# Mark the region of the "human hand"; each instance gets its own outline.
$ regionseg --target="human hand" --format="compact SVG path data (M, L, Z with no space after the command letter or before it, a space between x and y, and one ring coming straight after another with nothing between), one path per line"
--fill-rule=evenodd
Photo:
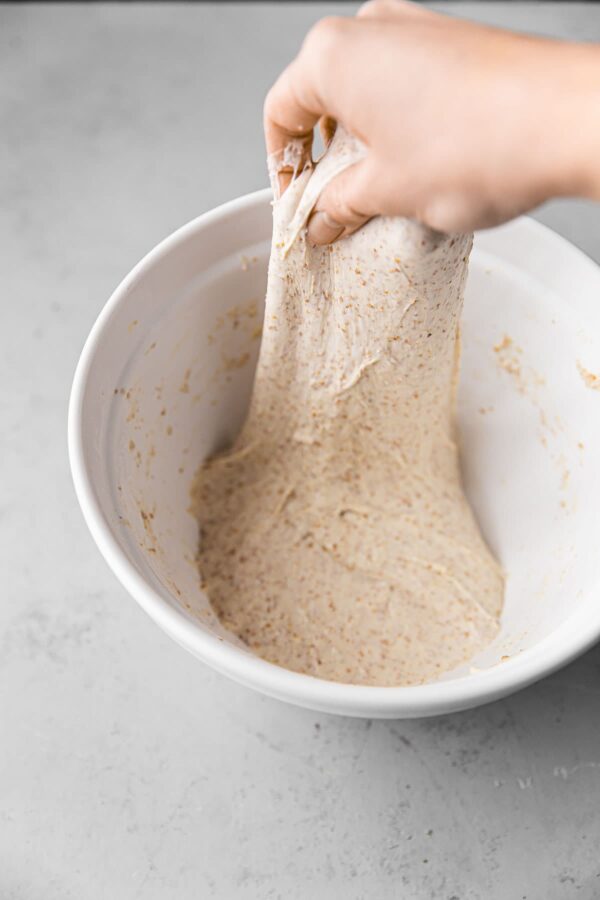
M310 31L298 55L270 90L265 103L265 130L268 154L280 154L293 137L302 141L304 161L310 161L314 127L319 120L328 135L337 120L368 146L366 158L337 176L322 193L309 224L309 238L316 243L328 243L351 232L375 215L406 216L445 232L464 232L501 223L557 195L600 197L600 122L597 114L600 92L600 49L594 45L555 41L499 30L438 14L403 0L370 0L354 18L326 18Z

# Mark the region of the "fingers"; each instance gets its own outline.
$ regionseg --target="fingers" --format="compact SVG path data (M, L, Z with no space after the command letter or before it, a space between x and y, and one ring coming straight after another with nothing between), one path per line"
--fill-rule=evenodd
M343 235L345 228L344 224L340 223L333 219L329 213L325 211L315 211L311 217L308 224L307 235L310 242L316 245L324 245L332 243Z
M425 204L416 210L416 218L432 229L445 233L466 233L476 230L494 227L519 215L536 205L534 201L530 205L517 203L511 196L505 196L502 202L494 201L482 192L470 192L463 190L456 192L448 191L429 198Z
M280 192L285 190L296 171L301 171L311 160L313 129L321 114L321 110L308 108L298 99L295 80L295 66L293 62L282 74L267 95L264 106L264 129L270 168L277 172ZM286 151L291 145L295 150L294 158L286 159Z
M329 243L354 232L374 216L384 212L384 200L378 185L378 179L371 160L367 158L345 170L327 185L317 202L315 211L308 224L308 238L312 243L320 245Z
M327 86L331 81L329 71L338 55L339 46L348 25L352 20L333 18L321 19L310 31L298 56L277 80L267 95L264 107L264 128L268 154L274 167L281 173L280 186L283 191L292 177L294 168L285 159L286 148L292 143L296 152L295 167L301 169L311 162L311 156L314 127L321 117L326 117L328 133L333 133L329 124L331 115L335 113L325 95Z

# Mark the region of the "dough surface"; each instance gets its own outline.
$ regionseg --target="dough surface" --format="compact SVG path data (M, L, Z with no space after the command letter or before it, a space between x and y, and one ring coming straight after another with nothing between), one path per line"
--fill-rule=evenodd
M461 486L453 409L459 362L459 323L472 236L441 236L407 220L379 218L332 247L316 248L305 241L305 222L324 184L363 153L360 145L342 131L315 170L302 173L274 205L274 226L262 344L248 419L232 449L205 462L192 490L201 533L198 560L203 585L221 622L263 658L293 670L336 681L368 685L406 685L427 682L467 661L496 636L503 599L503 573L484 542Z

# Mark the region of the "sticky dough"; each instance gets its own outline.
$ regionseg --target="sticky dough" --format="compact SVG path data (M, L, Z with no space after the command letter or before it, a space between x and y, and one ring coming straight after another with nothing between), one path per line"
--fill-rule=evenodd
M221 622L261 657L293 670L336 681L368 685L406 685L427 682L467 661L496 636L503 599L503 574L482 538L461 486L454 414L459 354L459 323L472 236L445 236L403 219L376 218L354 235L330 247L316 248L305 241L305 223L318 195L332 176L362 156L362 146L341 131L316 170L302 173L274 205L274 226L262 344L249 416L232 449L204 463L193 490L201 532L198 561L204 587Z

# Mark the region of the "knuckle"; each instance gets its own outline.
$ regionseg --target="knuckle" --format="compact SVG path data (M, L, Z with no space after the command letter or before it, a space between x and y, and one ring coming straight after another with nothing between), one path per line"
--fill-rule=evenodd
M420 213L418 211L418 218L427 226L432 229L440 232L447 233L458 230L460 215L460 211L455 198L443 195L439 195L430 199L424 204Z
M358 10L357 16L361 18L387 19L409 14L413 11L412 5L401 0L367 0Z
M325 54L332 51L338 45L346 30L347 20L341 17L333 16L328 16L318 21L311 29L308 34L304 46L311 52L315 52L319 54Z
M361 5L357 13L357 17L363 18L370 17L379 17L387 7L387 3L386 0L368 0Z
M356 223L365 220L367 215L359 211L356 204L346 201L343 205L343 210L345 221L352 223Z
M263 117L264 121L268 121L276 119L278 106L278 85L274 84L269 90L265 97L263 105Z
M264 124L273 123L277 125L282 125L289 107L290 99L293 99L290 71L291 67L287 67L281 74L277 80L271 87L265 97L263 105L263 120Z
M271 87L267 93L264 99L263 106L263 116L265 120L272 118L272 113L274 105L273 87Z
M333 199L332 208L333 215L335 219L348 225L353 225L363 221L367 218L366 214L359 209L359 204L353 202L350 198L338 193Z

